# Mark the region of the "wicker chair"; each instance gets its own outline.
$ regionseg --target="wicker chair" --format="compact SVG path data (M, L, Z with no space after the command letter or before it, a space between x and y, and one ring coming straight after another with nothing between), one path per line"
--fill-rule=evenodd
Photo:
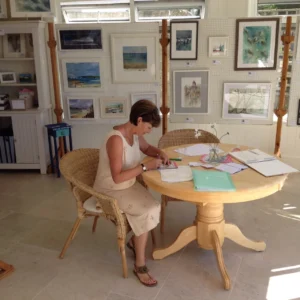
M70 185L77 204L78 215L71 232L61 252L59 258L63 258L67 249L74 238L82 220L87 217L94 217L92 232L95 232L98 218L101 216L111 221L116 225L119 250L121 254L123 269L123 275L125 279L128 275L127 262L126 260L125 245L126 236L131 230L130 226L124 213L121 212L115 199L109 196L99 193L92 188L96 176L99 159L99 149L79 149L68 153L60 160L60 168L61 172ZM152 242L155 243L153 230L152 233ZM100 204L101 208L96 207L96 204Z
M160 138L158 144L158 148L162 149L164 148L186 144L205 143L216 143L220 141L216 136L209 132L200 129L202 135L198 138L195 137L195 129L179 129L181 130L176 130L168 132ZM160 230L162 234L164 232L165 214L166 206L169 201L181 201L181 200L169 197L163 194L161 197L162 200L161 205L161 211Z

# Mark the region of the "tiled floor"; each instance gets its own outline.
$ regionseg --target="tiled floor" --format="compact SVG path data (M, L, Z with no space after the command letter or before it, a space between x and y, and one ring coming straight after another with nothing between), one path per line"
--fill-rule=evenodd
M266 240L267 250L262 253L256 253L226 240L223 249L226 265L233 282L233 288L229 291L223 290L222 283L213 252L198 249L196 243L192 243L177 253L160 261L152 261L151 256L151 242L149 241L148 254L149 260L147 264L159 282L158 287L150 288L142 286L131 272L133 261L131 253L127 253L130 270L128 280L121 277L121 260L118 252L114 225L105 220L98 221L97 233L91 234L91 221L85 220L63 260L58 260L58 255L70 231L76 216L75 202L63 179L58 179L51 176L42 176L33 172L1 172L0 177L0 259L14 265L16 271L8 277L0 281L0 299L7 300L31 299L38 300L130 300L134 299L179 300L216 300L220 299L243 300L275 300L300 299L300 174L291 174L282 191L268 198L247 203L225 205L226 220L237 224L249 238ZM186 203L172 203L167 207L166 232L163 237L156 231L159 246L166 245L174 239L182 228L191 224L195 214L194 206Z

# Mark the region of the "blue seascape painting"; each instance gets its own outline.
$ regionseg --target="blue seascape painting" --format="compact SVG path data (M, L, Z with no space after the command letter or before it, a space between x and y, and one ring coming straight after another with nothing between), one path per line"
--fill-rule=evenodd
M47 12L51 11L50 2L50 0L17 0L15 1L16 5L16 10L19 12Z
M123 65L124 69L147 69L147 47L145 46L124 46L123 49Z
M100 71L100 67L99 63L95 62L86 62L76 63L70 62L72 63L66 63L66 67L68 83L68 87L71 88L97 88L101 87Z

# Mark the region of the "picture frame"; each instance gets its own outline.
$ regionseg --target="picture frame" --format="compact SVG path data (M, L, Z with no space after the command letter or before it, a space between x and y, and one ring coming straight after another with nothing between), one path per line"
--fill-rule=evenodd
M101 118L106 119L106 118L111 119L127 118L128 116L128 99L124 97L101 97L100 100L100 114Z
M174 114L209 114L209 70L174 70L173 73L173 110Z
M15 72L1 72L0 75L0 83L5 84L10 83L8 84L12 83L16 83L17 82L16 80L16 76Z
M25 0L9 0L10 3L11 15L13 18L16 17L18 18L23 17L27 18L32 17L54 17L55 15L55 0L29 0L23 1Z
M62 59L61 61L62 65L63 85L65 91L74 91L78 92L95 91L101 91L103 88L102 84L101 71L101 61L97 58L90 59L84 58L71 58L69 59Z
M64 29L58 29L59 51L63 51L94 50L103 50L102 41L102 29L74 29L70 30Z
M266 83L248 82L244 83L224 83L223 108L222 119L231 119L254 120L269 120L272 116L271 93L272 87L272 83Z
M236 36L235 59L234 69L237 71L254 70L275 70L277 67L278 45L279 29L279 18L256 18L252 19L236 19Z
M6 0L0 0L0 19L3 18L7 18L7 11Z
M158 99L158 93L156 92L136 92L131 94L131 105L135 104L138 101L144 99L144 100L148 100L152 102L158 107L159 104L160 106Z
M184 21L186 22L178 21L170 21L170 60L197 60L198 56L198 21Z
M95 114L95 99L96 98L87 96L88 97L69 96L68 98L67 96L67 101L68 115L70 120L75 120L73 121L82 120L94 120L96 119Z
M111 34L112 71L113 83L142 83L159 82L159 36L155 33L138 33L136 34Z
M3 37L3 54L4 58L14 58L12 57L18 58L22 58L26 57L26 53L25 38L24 34L12 33L14 34L5 34Z
M214 58L220 58L227 57L228 55L229 42L229 38L228 36L226 37L209 37L209 57Z
M23 73L19 74L19 82L22 83L32 83L33 81L32 74L28 73Z

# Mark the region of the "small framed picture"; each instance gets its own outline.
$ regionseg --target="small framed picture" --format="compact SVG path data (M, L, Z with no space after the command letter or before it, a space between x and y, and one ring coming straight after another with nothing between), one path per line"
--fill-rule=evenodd
M22 83L31 83L33 82L32 78L32 74L28 73L22 73L24 74L19 74L19 82Z
M33 17L53 17L55 14L55 0L9 0L10 2L11 16L14 17L26 17L24 18Z
M102 33L101 29L88 30L86 29L67 30L59 29L59 48L61 51L66 50L102 50L102 38L101 33Z
M17 58L21 58L26 56L25 38L24 34L7 34L3 36L3 54L5 58L9 58L13 57Z
M0 75L0 82L3 83L16 83L16 74L13 72L1 72Z
M170 42L170 60L197 60L198 52L198 21L192 21L182 22L174 21L170 23L170 37L171 35Z
M80 91L97 91L101 90L102 86L101 77L100 66L100 62L98 58L91 59L85 58L79 59L81 58L74 58L72 59L63 59L62 63L63 83L65 91L75 91L73 90Z
M0 18L7 18L7 13L6 0L0 0Z
M82 120L95 119L95 109L94 111L95 103L95 99L91 97L68 97L67 100L67 104L69 115L69 119L74 120Z
M102 97L100 98L101 114L100 112L101 118L116 118L114 119L121 118L126 118L128 115L128 99L123 97Z
M229 41L229 37L209 37L209 57L216 58L228 57L228 49Z
M138 93L132 93L131 96L131 103L132 105L138 101L141 100L148 100L152 102L158 107L158 105L161 105L158 102L158 93L156 92L140 92Z

